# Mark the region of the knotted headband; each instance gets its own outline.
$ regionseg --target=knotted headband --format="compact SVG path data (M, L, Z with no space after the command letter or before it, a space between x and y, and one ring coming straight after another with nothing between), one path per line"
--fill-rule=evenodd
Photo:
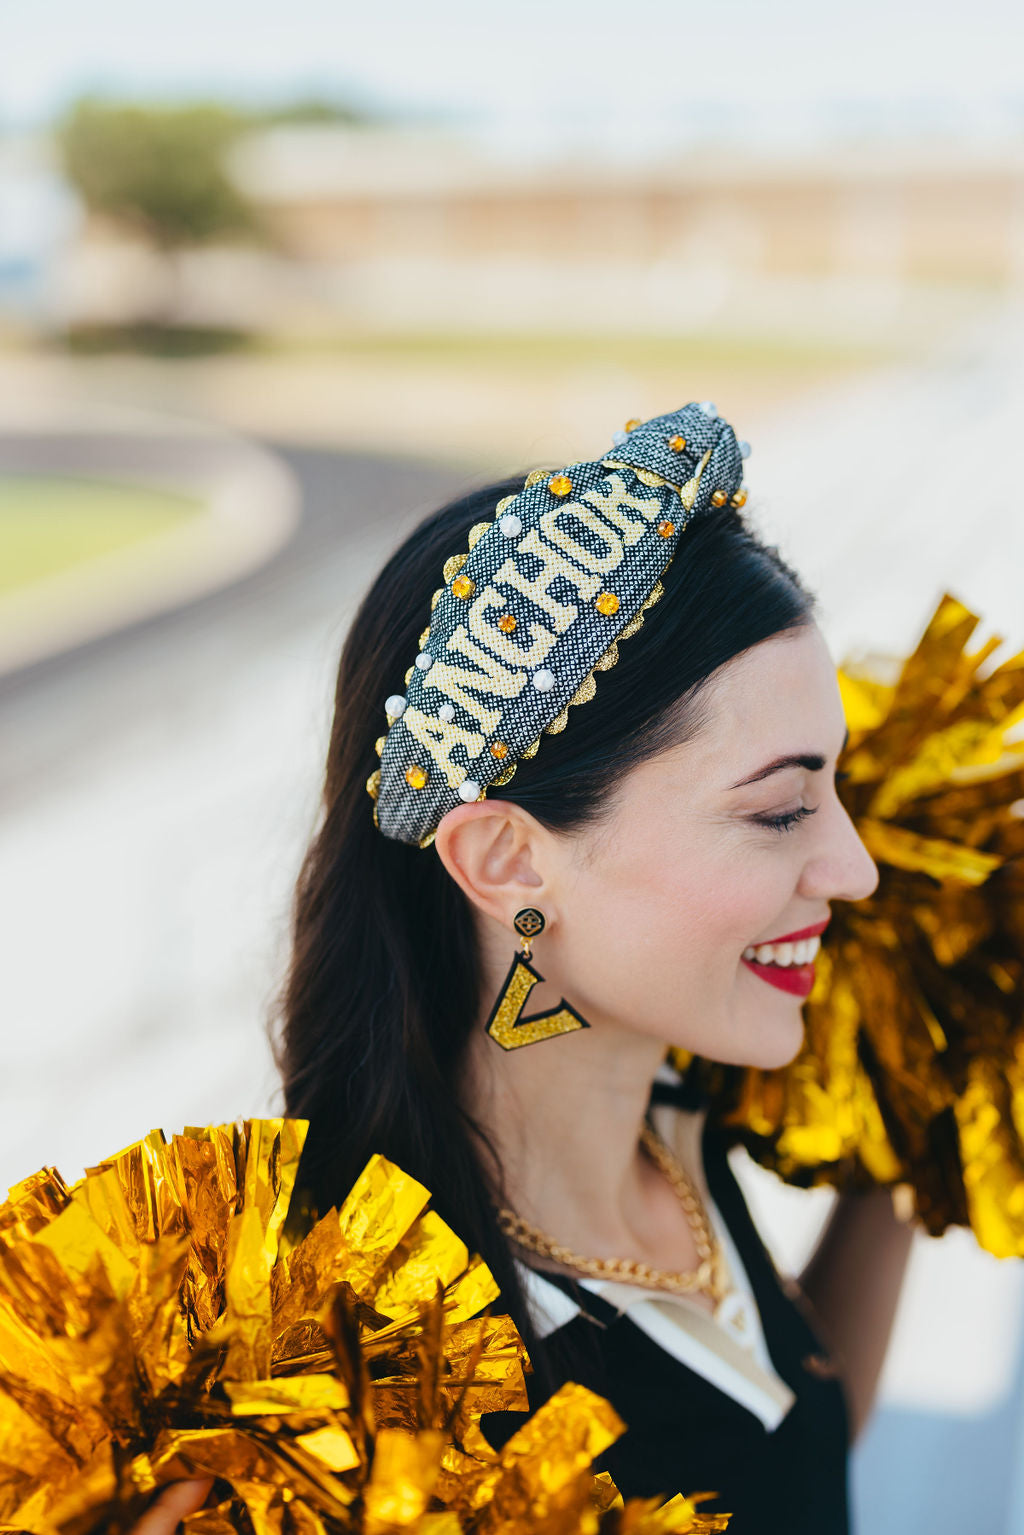
M471 528L468 553L455 554L444 566L444 585L433 595L429 625L405 679L406 691L389 696L385 705L389 729L377 744L382 763L368 782L378 826L390 838L427 847L447 810L484 797L488 786L509 783L519 761L535 756L542 734L564 730L570 706L586 703L596 692L596 674L616 664L618 642L636 632L662 593L660 579L690 521L719 507L743 505L742 462L748 451L710 402L691 404L643 423L630 421L606 457L528 476L521 494L499 501L494 520Z

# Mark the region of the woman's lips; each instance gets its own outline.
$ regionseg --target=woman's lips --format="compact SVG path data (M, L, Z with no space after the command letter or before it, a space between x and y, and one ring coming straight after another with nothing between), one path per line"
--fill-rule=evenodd
M749 960L744 957L741 962L757 976L771 985L786 992L806 998L813 988L815 976L815 967L813 962L802 965L777 966L760 964L754 960Z
M790 994L807 997L813 988L815 976L815 967L813 958L808 963L780 965L760 962L743 954L742 962L762 980ZM831 914L823 921L795 932L775 938L754 948L766 948L769 941L772 946L797 943L810 938L820 938L830 921Z
M830 916L821 922L792 933L763 941L774 944L799 941L808 938L822 935L831 920Z

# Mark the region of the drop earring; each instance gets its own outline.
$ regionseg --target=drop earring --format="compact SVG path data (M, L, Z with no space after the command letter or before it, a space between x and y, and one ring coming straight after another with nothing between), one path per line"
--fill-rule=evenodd
M526 1018L521 1017L529 996L535 985L545 978L531 965L533 940L541 934L546 924L543 913L538 908L526 907L516 914L513 924L520 937L521 953L515 956L501 991L486 1025L487 1032L502 1049L510 1050L589 1027L585 1020L562 999L560 1007Z

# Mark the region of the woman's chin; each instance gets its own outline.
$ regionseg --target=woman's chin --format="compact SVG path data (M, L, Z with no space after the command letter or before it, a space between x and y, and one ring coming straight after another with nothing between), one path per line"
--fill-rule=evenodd
M773 1071L789 1065L799 1053L804 1044L805 1034L802 1010L794 1006L791 1017L766 1018L762 1013L749 1030L745 1028L733 1035L734 1048L728 1055L716 1053L714 1058L726 1064L766 1071Z

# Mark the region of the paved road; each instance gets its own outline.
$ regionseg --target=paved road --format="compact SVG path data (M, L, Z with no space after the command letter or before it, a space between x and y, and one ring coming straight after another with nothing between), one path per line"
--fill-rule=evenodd
M274 1072L260 1030L283 969L288 902L301 850L314 822L339 640L369 573L414 518L465 483L455 471L282 448L302 483L306 512L296 540L266 567L233 588L0 685L0 929L8 942L0 979L6 1055L0 1123L0 1183L54 1160L68 1173L148 1129L264 1111L274 1105ZM971 337L933 369L876 379L752 424L752 477L766 527L818 585L827 628L841 652L854 640L906 647L938 588L956 576L957 590L1024 636L1019 597L1024 545L1006 460L1024 393L1014 329ZM961 1234L918 1251L883 1409L858 1460L858 1500L870 1535L939 1535L969 1527L998 1535L1024 1533L1024 1489L1013 1484L1022 1434L1020 1355L1021 1270L986 1259ZM759 1181L755 1195L784 1252L800 1247L808 1197Z

